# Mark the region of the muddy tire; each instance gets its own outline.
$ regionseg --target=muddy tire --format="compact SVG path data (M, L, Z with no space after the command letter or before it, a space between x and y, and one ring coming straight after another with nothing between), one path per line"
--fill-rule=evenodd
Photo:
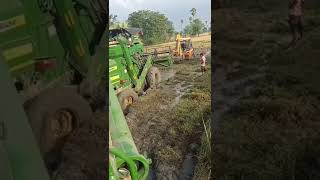
M138 94L132 89L126 89L122 91L118 94L118 99L123 112L126 114L128 110L128 109L132 103L138 100Z
M147 80L148 88L155 89L159 87L161 79L161 75L159 69L155 67L151 67L147 75Z
M44 155L55 149L54 151L62 147L65 139L70 133L70 132L79 127L80 123L84 121L90 120L92 116L92 111L88 102L80 96L77 92L75 88L71 87L58 87L47 90L38 96L26 107L26 111L32 128L35 136L37 140L41 151L43 155Z

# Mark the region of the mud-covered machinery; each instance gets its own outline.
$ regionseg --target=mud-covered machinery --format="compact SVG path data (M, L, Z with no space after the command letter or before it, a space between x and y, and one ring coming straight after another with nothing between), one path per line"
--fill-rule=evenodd
M150 48L145 48L145 52L144 55L147 56L151 55L153 58L155 63L162 66L166 67L170 67L173 64L172 51L169 45L168 47L164 47Z
M0 121L0 180L24 180L29 179L35 180L37 179L46 180L50 179L35 138L15 88L12 83L12 79L10 76L9 70L0 54L0 81L2 85L0 96L1 99L0 104L0 112L1 116Z
M110 79L118 97L121 107L125 111L130 104L137 100L138 94L142 94L146 89L151 88L158 88L160 83L161 77L160 72L157 67L154 67L155 62L152 56L143 56L139 55L136 50L132 49L134 45L130 45L127 39L123 37L119 37L114 41L109 42L109 79Z
M134 56L150 56L151 54L154 64L155 64L163 66L168 67L172 65L173 61L170 48L162 49L164 48L155 48L157 49L152 48L148 48L144 47L142 42L140 38L141 37L143 36L143 32L141 28L133 28L125 29L121 28L118 28L114 29L109 29L109 41L113 41L117 39L120 35L121 36L127 39L130 46L130 54Z
M107 85L107 76L106 48L100 43L108 40L101 40L106 37L107 15L107 4L105 0L12 0L0 2L0 48L6 64L9 68L14 83L23 104L36 139L44 156L57 147L61 148L65 138L85 120L90 120L92 111L91 107L95 106L105 99Z
M151 160L139 154L132 137L128 126L115 92L113 86L110 81L109 86L109 179L112 180L128 179L137 180L143 180L147 179L149 171L149 165L151 164Z

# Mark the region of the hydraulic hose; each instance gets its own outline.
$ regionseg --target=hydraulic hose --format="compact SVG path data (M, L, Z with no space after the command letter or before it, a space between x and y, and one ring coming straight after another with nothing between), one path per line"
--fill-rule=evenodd
M130 173L132 180L139 180L138 177L138 172L135 162L126 156L126 154L125 154L119 150L118 150L114 148L110 148L109 151L111 154L117 157L118 157L126 162L129 168Z

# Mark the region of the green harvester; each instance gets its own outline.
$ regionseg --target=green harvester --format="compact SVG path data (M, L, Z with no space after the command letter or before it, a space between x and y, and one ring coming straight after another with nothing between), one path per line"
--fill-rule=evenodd
M156 65L166 66L166 67L170 66L173 62L171 56L161 57L163 58L158 58L157 54L144 54L144 48L140 40L132 40L133 35L129 36L121 35L109 41L109 78L113 85L123 111L125 112L132 103L138 99L138 95L141 95L146 90L150 88L154 89L159 87L161 79L161 75L159 70Z

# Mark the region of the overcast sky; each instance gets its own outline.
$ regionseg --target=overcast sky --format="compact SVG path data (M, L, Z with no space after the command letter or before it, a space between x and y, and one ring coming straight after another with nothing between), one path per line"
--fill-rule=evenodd
M109 14L116 14L119 21L123 21L127 20L129 14L135 11L147 9L161 12L167 16L169 20L173 22L175 29L179 31L181 30L181 25L180 20L183 19L183 26L185 26L189 20L188 20L191 15L190 10L194 7L197 11L196 17L201 19L203 22L207 20L209 25L211 18L211 0L148 0L109 0Z

